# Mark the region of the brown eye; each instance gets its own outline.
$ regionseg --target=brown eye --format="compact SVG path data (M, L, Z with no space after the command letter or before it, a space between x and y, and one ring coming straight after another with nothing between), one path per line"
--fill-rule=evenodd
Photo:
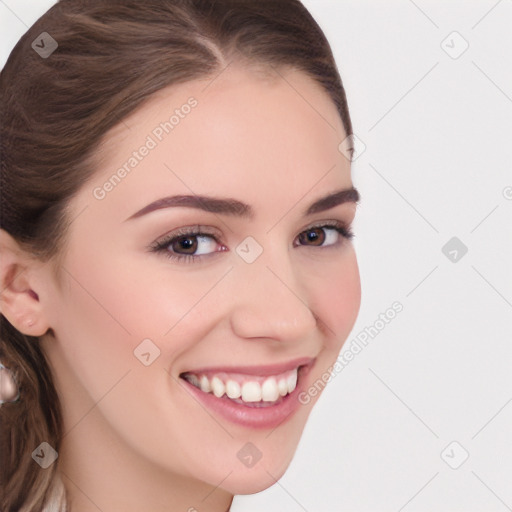
M152 252L161 253L173 261L187 263L198 262L214 256L218 253L229 250L218 241L217 235L203 231L199 226L180 229L153 244L149 248ZM351 229L339 222L331 224L325 224L318 226L313 226L305 230L297 236L298 245L322 248L330 246L336 247L341 246L341 240L345 239L350 240L353 236Z
M309 229L305 231L299 235L299 241L308 245L321 245L324 243L326 237L324 229L320 227L316 228Z
M215 235L197 230L200 228L188 228L191 232L179 232L174 235L172 234L157 242L150 246L152 251L163 254L170 259L181 262L192 262L196 260L204 259L224 250L215 250L220 245Z
M185 254L194 254L197 250L197 246L198 244L196 236L186 235L188 236L183 236L175 239L170 245L174 251L180 252L185 250Z

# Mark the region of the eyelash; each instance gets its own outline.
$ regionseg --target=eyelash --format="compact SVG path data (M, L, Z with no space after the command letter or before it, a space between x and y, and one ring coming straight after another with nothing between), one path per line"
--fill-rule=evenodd
M201 230L200 226L195 226L180 229L161 240L155 242L149 248L150 252L161 253L166 257L176 262L193 263L199 259L211 256L222 251L218 251L206 255L174 254L168 250L169 245L181 238L208 237L213 239L217 244L221 244L215 234L206 232ZM354 234L350 226L346 226L343 222L333 221L310 226L299 234L306 233L315 229L332 229L339 233L347 241L354 239ZM322 248L335 247L341 245L344 241L326 246L309 246ZM309 245L300 244L305 247Z

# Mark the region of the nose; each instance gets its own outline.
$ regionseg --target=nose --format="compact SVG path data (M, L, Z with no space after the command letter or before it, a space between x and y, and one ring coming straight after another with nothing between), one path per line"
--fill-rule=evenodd
M233 307L231 315L231 326L235 334L243 338L263 338L294 342L312 337L312 334L317 327L317 317L310 308L308 302L307 289L300 276L295 274L286 253L278 255L275 250L272 255L270 250L265 250L261 256L254 262L250 264L240 260L231 273L233 300Z

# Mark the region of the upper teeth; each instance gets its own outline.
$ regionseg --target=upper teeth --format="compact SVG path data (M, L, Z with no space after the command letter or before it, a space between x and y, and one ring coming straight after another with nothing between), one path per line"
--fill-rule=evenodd
M204 374L185 373L184 378L192 384L207 393L212 393L219 398L226 394L228 398L235 399L240 398L245 402L252 402L265 401L272 402L277 400L278 398L294 391L297 382L298 368L289 371L278 375L266 377L260 376L250 376L239 374L234 374L218 373L208 376Z

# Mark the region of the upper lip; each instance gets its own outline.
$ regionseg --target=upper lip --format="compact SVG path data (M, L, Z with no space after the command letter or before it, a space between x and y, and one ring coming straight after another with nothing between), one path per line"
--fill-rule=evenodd
M309 357L302 357L292 360L276 364L252 366L226 366L204 367L183 372L181 375L188 373L198 374L205 373L236 373L259 376L276 375L301 366L306 366L312 364L315 360L315 358Z

